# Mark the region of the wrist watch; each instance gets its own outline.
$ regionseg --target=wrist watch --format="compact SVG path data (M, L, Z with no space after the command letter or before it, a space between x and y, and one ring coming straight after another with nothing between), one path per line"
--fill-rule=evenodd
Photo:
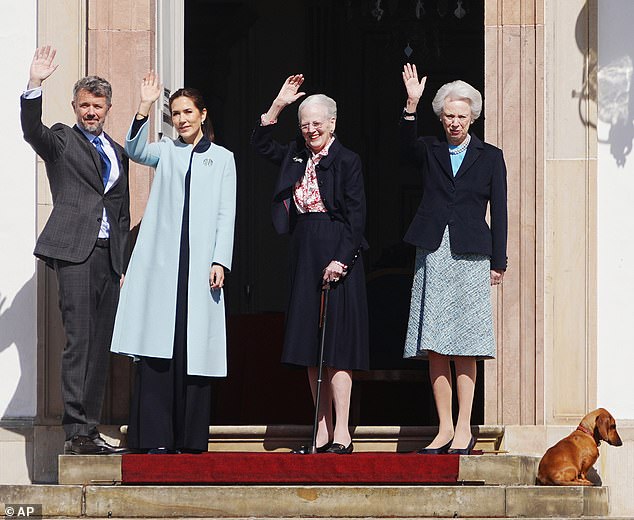
M402 117L412 117L416 118L417 113L415 112L411 113L406 111L408 110L407 109L403 109Z

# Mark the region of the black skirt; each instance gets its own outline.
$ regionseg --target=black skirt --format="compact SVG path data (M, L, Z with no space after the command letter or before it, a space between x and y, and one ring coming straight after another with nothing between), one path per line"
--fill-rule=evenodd
M326 213L299 214L292 234L290 267L291 287L287 316L282 363L308 367L319 365L319 319L323 271L332 260L339 260L334 257L341 236L345 229L344 224L334 220ZM338 282L331 285L327 317L324 356L324 365L343 370L368 370L369 364L368 314L364 271L362 258L360 254L353 266L349 266L348 274Z

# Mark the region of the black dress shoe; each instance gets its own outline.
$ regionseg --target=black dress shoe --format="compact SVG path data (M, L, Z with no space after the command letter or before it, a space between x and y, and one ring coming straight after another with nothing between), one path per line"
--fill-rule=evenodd
M326 453L341 454L339 455L346 454L351 454L353 451L353 443L351 442L347 447L342 444L338 443L333 443L326 451Z
M157 448L149 449L146 454L153 454L151 455L160 454L178 454L182 453L178 450L172 449L170 449L166 447L159 447Z
M112 446L99 436L93 438L89 436L81 435L76 435L64 443L64 454L83 455L99 455L120 454L126 452L127 448L120 448Z
M98 446L102 447L107 450L109 450L109 454L122 454L131 453L134 451L126 447L114 446L110 444L104 439L99 435L95 436L97 437L92 437L93 442Z
M475 437L472 436L466 448L460 449L448 449L447 453L449 454L468 455L470 454L475 445L476 441Z
M291 451L290 454L299 454L304 455L312 453L312 446L303 445L298 448ZM316 448L316 453L325 453L332 446L332 442L329 442L324 445Z
M444 445L440 447L436 448L422 448L415 453L420 454L426 454L428 455L433 454L437 455L438 454L446 454L453 440L453 438L452 438Z

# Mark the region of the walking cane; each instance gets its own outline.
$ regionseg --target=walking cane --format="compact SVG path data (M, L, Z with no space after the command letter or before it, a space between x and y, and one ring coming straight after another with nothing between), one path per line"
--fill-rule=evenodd
M318 427L320 398L323 369L324 350L328 300L330 288L329 283L322 286L321 292L320 315L319 329L320 331L320 338L319 359L317 385L316 389L315 410L311 449L311 454L317 454L316 440Z

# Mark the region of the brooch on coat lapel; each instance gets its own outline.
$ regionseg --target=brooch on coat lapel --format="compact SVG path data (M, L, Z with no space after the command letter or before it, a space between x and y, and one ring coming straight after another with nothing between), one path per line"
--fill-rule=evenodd
M299 156L292 157L294 162L303 163L303 158L299 157Z
M214 161L210 158L207 158L203 160L203 165L206 166L212 166L213 162Z

